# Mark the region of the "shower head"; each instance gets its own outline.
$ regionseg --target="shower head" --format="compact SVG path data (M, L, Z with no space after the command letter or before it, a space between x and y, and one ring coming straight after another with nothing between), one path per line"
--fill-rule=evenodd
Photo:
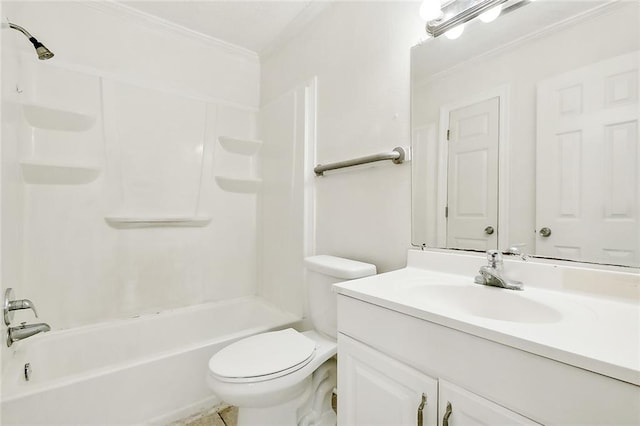
M27 31L22 27L15 24L9 22L9 27L14 29L24 34L29 40L33 45L38 55L38 59L42 60L51 59L54 55L48 48L41 43Z
M48 48L34 38L29 39L33 44L35 48L38 55L38 59L43 60L49 59L53 57L55 55Z

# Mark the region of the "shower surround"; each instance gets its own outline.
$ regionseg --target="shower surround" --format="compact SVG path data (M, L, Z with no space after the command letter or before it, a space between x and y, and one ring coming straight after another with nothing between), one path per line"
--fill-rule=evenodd
M128 350L118 350L120 331L145 323L144 337L129 339L129 350L144 350L147 361L166 357L165 349L153 350L153 343L183 332L189 325L166 327L164 318L178 319L171 311L207 309L212 312L195 329L192 340L171 351L184 354L149 375L170 380L172 370L187 367L193 380L205 371L191 357L205 358L237 337L292 324L303 315L300 283L303 270L297 246L283 249L296 258L277 260L287 274L271 269L261 274L277 254L264 251L263 230L287 226L278 235L303 228L302 213L284 223L266 224L288 201L302 199L303 185L281 180L301 176L300 156L279 167L279 158L270 154L281 148L267 139L283 130L265 121L271 118L293 125L294 115L305 117L304 111L284 108L307 93L292 92L284 107L276 103L261 119L259 105L260 62L255 52L186 30L113 2L1 2L1 15L32 30L56 55L50 61L39 61L28 42L17 31L2 29L2 286L14 288L16 298L30 298L38 308L39 320L51 324L52 331L2 348L3 419L29 397L46 398L46 392L76 392L105 380L99 373L111 369L120 379L96 390L109 395L134 376L131 367L141 361ZM96 358L82 350L97 338L121 353L122 359L80 372L72 364L54 381L19 383L22 364L58 353L63 364L75 357ZM13 324L35 321L30 313L18 311ZM197 405L201 394L183 402L174 410ZM76 381L86 383L74 389L59 387ZM130 421L147 421L152 410ZM70 342L69 335L83 335L87 339ZM60 367L45 363L40 373ZM112 330L98 337L89 335L97 330ZM259 126L264 127L263 141L258 140ZM240 312L226 313L225 306L232 306ZM251 323L242 322L243 316L251 315ZM224 331L216 326L230 322ZM304 153L303 146L291 152Z

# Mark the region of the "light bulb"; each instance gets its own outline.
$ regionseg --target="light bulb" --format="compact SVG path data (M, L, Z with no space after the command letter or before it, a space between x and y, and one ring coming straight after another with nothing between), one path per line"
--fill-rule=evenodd
M479 15L479 19L483 22L488 23L493 21L500 15L501 11L502 5L498 5L494 7L483 13Z
M441 17L442 13L441 8L441 4L440 0L423 0L419 9L419 13L422 19L428 22L437 19Z
M445 32L444 35L449 39L453 40L459 38L462 34L464 30L464 24L461 24Z

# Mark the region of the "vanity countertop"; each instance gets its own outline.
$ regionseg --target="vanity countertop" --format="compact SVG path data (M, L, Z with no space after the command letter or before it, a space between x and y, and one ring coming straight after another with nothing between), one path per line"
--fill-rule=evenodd
M407 268L366 278L336 284L334 288L337 293L545 357L640 386L640 276L635 271L627 272L605 271L532 262L505 260L505 275L513 274L515 278L524 282L524 291L508 290L475 284L474 280L478 267L485 263L484 256L410 250Z

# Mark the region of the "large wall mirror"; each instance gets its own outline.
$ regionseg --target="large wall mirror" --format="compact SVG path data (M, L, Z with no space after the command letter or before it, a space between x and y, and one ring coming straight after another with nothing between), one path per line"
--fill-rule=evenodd
M416 246L484 250L517 248L526 253L544 257L636 267L640 266L639 99L640 2L632 1L567 1L541 0L527 1L488 24L475 19L467 23L463 35L454 41L443 36L428 39L412 49L412 146L413 150L412 191L412 243Z

